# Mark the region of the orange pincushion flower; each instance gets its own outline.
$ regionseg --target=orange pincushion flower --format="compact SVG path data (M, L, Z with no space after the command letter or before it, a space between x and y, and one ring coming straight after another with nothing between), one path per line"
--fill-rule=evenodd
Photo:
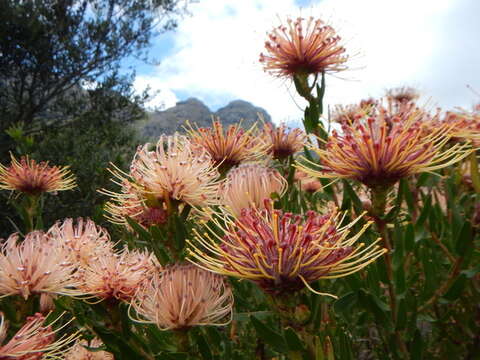
M413 107L408 111L393 112L378 105L368 116L363 113L351 124L342 124L342 133L334 131L328 140L324 149L311 147L320 159L320 165L305 159L305 163L296 165L299 169L315 177L336 178L347 178L359 181L371 188L380 187L389 187L400 179L417 173L432 171L448 166L462 159L472 151L468 144L457 144L447 149L443 149L450 138L448 125L432 127L427 131L428 122L422 121L429 118L428 114Z
M86 265L91 261L95 261L100 256L113 252L113 248L114 244L111 240L107 230L97 225L90 219L77 218L76 225L72 219L66 219L61 222L57 222L48 230L47 235L54 241L65 246L69 250L72 261L79 265Z
M199 128L196 130L191 127L188 131L192 143L205 149L211 157L215 165L227 170L234 166L236 166L243 162L257 160L266 154L267 145L260 141L252 134L256 126L255 123L249 130L244 130L240 124L231 125L224 131L223 126L219 119L213 119L211 128Z
M243 164L231 170L228 174L225 180L220 187L220 202L235 216L239 216L243 208L254 206L259 208L263 207L265 198L269 199L272 194L276 193L282 196L285 192L287 188L287 181L282 177L278 171L258 164Z
M131 318L135 321L145 323L154 323L162 330L183 329L201 325L208 325L221 326L226 325L232 320L233 296L231 289L222 277L192 265L174 265L164 270L159 276L155 276L150 283L140 290L132 300L131 305L141 318Z
M52 326L58 319L48 325L45 324L46 319L41 313L37 313L33 316L28 317L24 325L20 329L7 343L0 347L0 359L34 360L47 359L58 359L63 352L62 348L69 343L73 341L77 338L77 334L63 336L55 342L55 330L52 330ZM2 313L0 313L0 345L6 337L7 326Z
M80 274L79 277L82 282L81 287L84 292L98 297L104 299L113 298L124 301L129 301L141 285L150 279L154 274L160 270L160 266L157 261L154 255L144 251L124 249L121 253L116 253L106 254L100 257L79 269Z
M284 123L277 127L270 123L265 123L261 137L268 146L268 153L272 155L276 159L285 159L303 149L307 139L306 133L297 128L290 129Z
M330 279L345 276L360 270L383 254L386 251L375 244L381 239L368 246L354 244L372 222L367 223L355 236L348 238L351 227L360 219L344 226L340 227L343 217L334 209L324 216L310 210L304 215L296 215L273 209L271 201L266 201L266 207L261 210L253 208L243 209L240 217L234 220L226 219L226 228L218 223L218 227L226 230L222 239L213 229L207 227L208 232L201 235L197 232L196 237L199 247L190 242L189 253L200 266L217 273L251 280L270 293L277 294L299 290L306 287L313 291L308 283L321 279Z
M26 299L33 294L56 294L73 296L82 294L76 289L79 284L75 274L76 266L70 259L70 252L66 247L54 241L41 231L35 231L27 234L23 242L18 242L18 234L11 235L2 246L0 250L0 297L15 295L21 295Z
M86 349L85 346L92 348L97 348L102 347L103 343L99 338L94 338L89 342L86 340L77 341L74 346L71 347L65 355L64 360L113 360L114 358L112 354L108 352L104 351L97 351L93 352Z
M69 190L76 186L74 176L67 167L49 166L47 161L38 163L27 156L23 157L18 161L12 154L11 159L11 164L7 167L0 164L0 189L16 191L32 195L37 195L44 192L53 192Z
M345 49L341 44L341 40L333 28L327 25L320 19L315 20L311 17L308 19L297 18L294 22L292 19L287 19L287 26L282 25L277 27L268 35L269 39L265 44L266 54L260 54L260 60L264 65L264 69L276 76L283 77L288 77L296 75L313 74L328 72L337 72L345 70L347 68L345 64L348 58L345 54Z

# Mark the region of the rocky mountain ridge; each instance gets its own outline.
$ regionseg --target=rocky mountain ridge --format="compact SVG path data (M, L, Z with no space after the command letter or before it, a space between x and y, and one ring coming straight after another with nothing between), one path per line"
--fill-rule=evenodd
M203 102L196 98L190 98L184 101L180 101L174 106L165 110L149 113L149 118L139 129L141 136L149 139L156 138L163 133L168 134L172 134L177 131L182 132L187 121L200 127L207 127L211 126L212 116L219 117L222 122L225 126L242 121L242 125L246 128L252 126L254 122L258 120L260 116L266 122L271 122L271 116L263 109L243 100L234 100L224 107L220 108L216 112L212 112Z

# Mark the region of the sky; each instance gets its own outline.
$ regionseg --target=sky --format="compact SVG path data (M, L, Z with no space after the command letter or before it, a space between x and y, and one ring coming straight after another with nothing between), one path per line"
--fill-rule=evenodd
M327 77L327 88L325 102L329 107L339 104L355 103L365 98L382 96L389 87L414 86L423 94L419 102L432 109L439 107L450 109L457 106L468 108L480 101L480 20L480 1L476 0L198 0L188 6L189 14L182 18L176 31L160 35L155 41L150 54L159 61L159 65L134 64L137 74L135 87L139 92L148 86L159 94L147 105L167 108L190 97L198 98L214 111L236 99L242 99L264 108L275 122L298 122L302 115L305 104L295 93L290 81L278 79L264 72L258 58L263 49L268 32L285 21L287 17L295 18L299 16L319 18L332 25L344 41L344 45L351 57L348 63L350 70Z

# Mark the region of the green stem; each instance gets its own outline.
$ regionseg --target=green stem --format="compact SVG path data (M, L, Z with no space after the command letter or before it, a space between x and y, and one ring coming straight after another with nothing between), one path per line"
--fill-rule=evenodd
M384 257L386 268L386 273L388 281L387 284L391 315L395 330L394 329L394 334L397 344L405 359L409 359L409 353L406 345L403 340L401 332L398 330L396 325L397 321L397 306L395 290L393 285L394 283L394 273L391 254L393 249L391 244L386 222L383 218L385 214L387 203L387 198L390 187L377 187L371 189L372 214L378 230L382 237L383 245L388 251L384 253Z

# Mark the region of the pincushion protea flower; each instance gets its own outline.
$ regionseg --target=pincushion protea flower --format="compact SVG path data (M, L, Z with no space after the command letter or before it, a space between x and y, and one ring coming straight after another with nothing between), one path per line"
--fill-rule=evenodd
M294 178L300 187L302 191L310 193L314 193L322 189L322 185L319 180L315 178L310 176L303 172L297 169L295 172Z
M160 330L178 330L200 325L209 325L222 326L227 324L232 320L233 296L231 289L221 276L204 270L192 265L174 265L164 270L159 276L155 276L152 281L140 290L132 300L131 306L141 318L130 317L136 322L156 324Z
M278 171L258 164L244 164L231 170L228 174L225 180L220 187L220 198L221 204L225 206L233 215L239 216L243 208L254 206L259 208L263 207L265 198L269 198L273 193L277 193L280 197L284 194L287 188L287 181L282 177Z
M388 90L386 94L388 98L392 99L394 102L398 104L415 102L419 97L420 95L416 88L404 86L403 87L399 87L391 89Z
M138 189L127 180L123 180L120 194L105 189L101 190L102 193L111 197L111 201L106 202L104 209L108 214L106 217L113 223L123 225L130 229L127 218L130 218L134 220L143 227L147 228L154 225L164 225L167 221L167 213L164 208L164 203L155 202L148 202L144 199Z
M7 167L0 164L0 189L16 191L32 195L37 195L44 192L53 192L69 190L76 186L74 178L67 167L49 166L47 161L38 163L27 156L23 157L18 161L12 154L11 159L11 164Z
M371 188L388 188L400 179L417 173L433 171L450 165L466 157L471 151L468 144L457 144L447 149L443 148L450 138L448 125L443 125L432 127L423 121L426 117L424 112L415 110L393 113L379 105L369 116L362 114L353 124L342 124L342 134L334 131L328 140L324 149L311 147L320 159L320 165L303 158L304 163L296 165L299 169L313 176L328 178L347 178L359 181Z
M113 360L114 356L110 353L105 351L97 351L93 352L86 349L85 346L92 348L97 348L102 347L103 343L99 338L94 338L89 342L86 340L82 340L78 341L65 353L64 360Z
M60 244L64 245L71 255L71 260L80 265L84 265L95 259L99 256L113 252L113 248L114 244L111 240L107 230L97 225L90 219L77 218L76 223L71 219L66 219L61 222L59 221L48 230L47 235L51 240Z
M11 235L2 246L0 252L0 297L19 294L26 299L33 294L56 294L73 296L82 294L75 288L79 285L75 275L76 265L70 260L69 251L66 247L50 239L42 232L36 231L27 234L23 242L18 242L18 234Z
M107 190L102 190L103 193L114 197L114 201L121 206L123 201L126 206L138 209L138 206L144 204L149 208L166 209L172 208L172 203L177 205L181 203L190 205L194 207L201 207L217 204L218 180L219 174L206 150L193 146L185 136L176 134L172 136L161 135L154 151L150 151L150 143L138 148L131 165L129 174L124 173L117 169L111 171L119 181L113 181L122 186L126 186L119 195ZM115 205L110 207L110 212L115 216L120 213ZM134 189L134 194L127 187L131 185ZM137 202L136 197L137 195L141 200Z
M59 359L63 352L64 346L76 339L78 334L73 334L69 336L63 336L55 342L55 332L58 330L52 330L52 326L58 319L48 325L45 324L46 319L41 313L37 313L33 316L28 317L24 325L20 329L7 343L0 347L0 359L36 360L45 359ZM2 313L0 313L0 345L6 337L7 326Z
M128 301L135 293L141 285L159 271L160 267L154 255L145 251L124 249L123 252L107 254L99 257L85 266L79 269L79 277L82 283L80 287L84 292L103 299L116 299L124 301Z
M306 143L307 137L303 131L297 128L290 129L284 123L277 127L270 123L265 123L261 137L268 147L268 153L272 155L273 158L278 159L284 159L302 150Z
M188 133L193 144L197 145L206 150L211 157L215 165L226 170L243 162L257 160L266 154L267 145L260 141L253 133L257 125L255 124L247 130L242 129L241 124L235 124L231 125L224 131L223 126L219 119L213 119L211 128L199 128L195 130L192 126L188 129Z
M452 139L457 141L462 140L472 140L474 144L478 147L480 143L480 111L476 111L470 112L464 110L453 112L447 112L443 121L443 123L450 125L450 132L452 136Z
M277 294L299 290L306 287L313 291L309 284L320 279L330 279L345 276L360 270L382 255L386 250L376 245L380 239L369 245L360 244L354 247L355 243L372 222L368 222L357 234L349 238L350 229L360 218L345 226L340 227L343 217L333 208L327 215L321 215L312 211L307 212L305 216L288 213L272 209L272 201L266 201L265 209L260 210L253 208L243 209L240 217L234 220L224 219L226 226L222 226L217 222L218 227L226 229L223 237L219 237L214 230L208 227L205 234L196 233L197 246L190 241L189 254L199 266L217 273L252 280L268 293Z
M287 19L287 26L281 25L274 29L268 36L269 40L265 44L266 54L260 54L260 60L264 65L265 70L276 76L283 77L288 77L296 75L303 75L342 71L347 69L345 64L348 58L345 54L345 49L341 44L341 40L333 28L327 25L320 19L315 20L311 17L308 19L297 18L294 22L292 19Z

